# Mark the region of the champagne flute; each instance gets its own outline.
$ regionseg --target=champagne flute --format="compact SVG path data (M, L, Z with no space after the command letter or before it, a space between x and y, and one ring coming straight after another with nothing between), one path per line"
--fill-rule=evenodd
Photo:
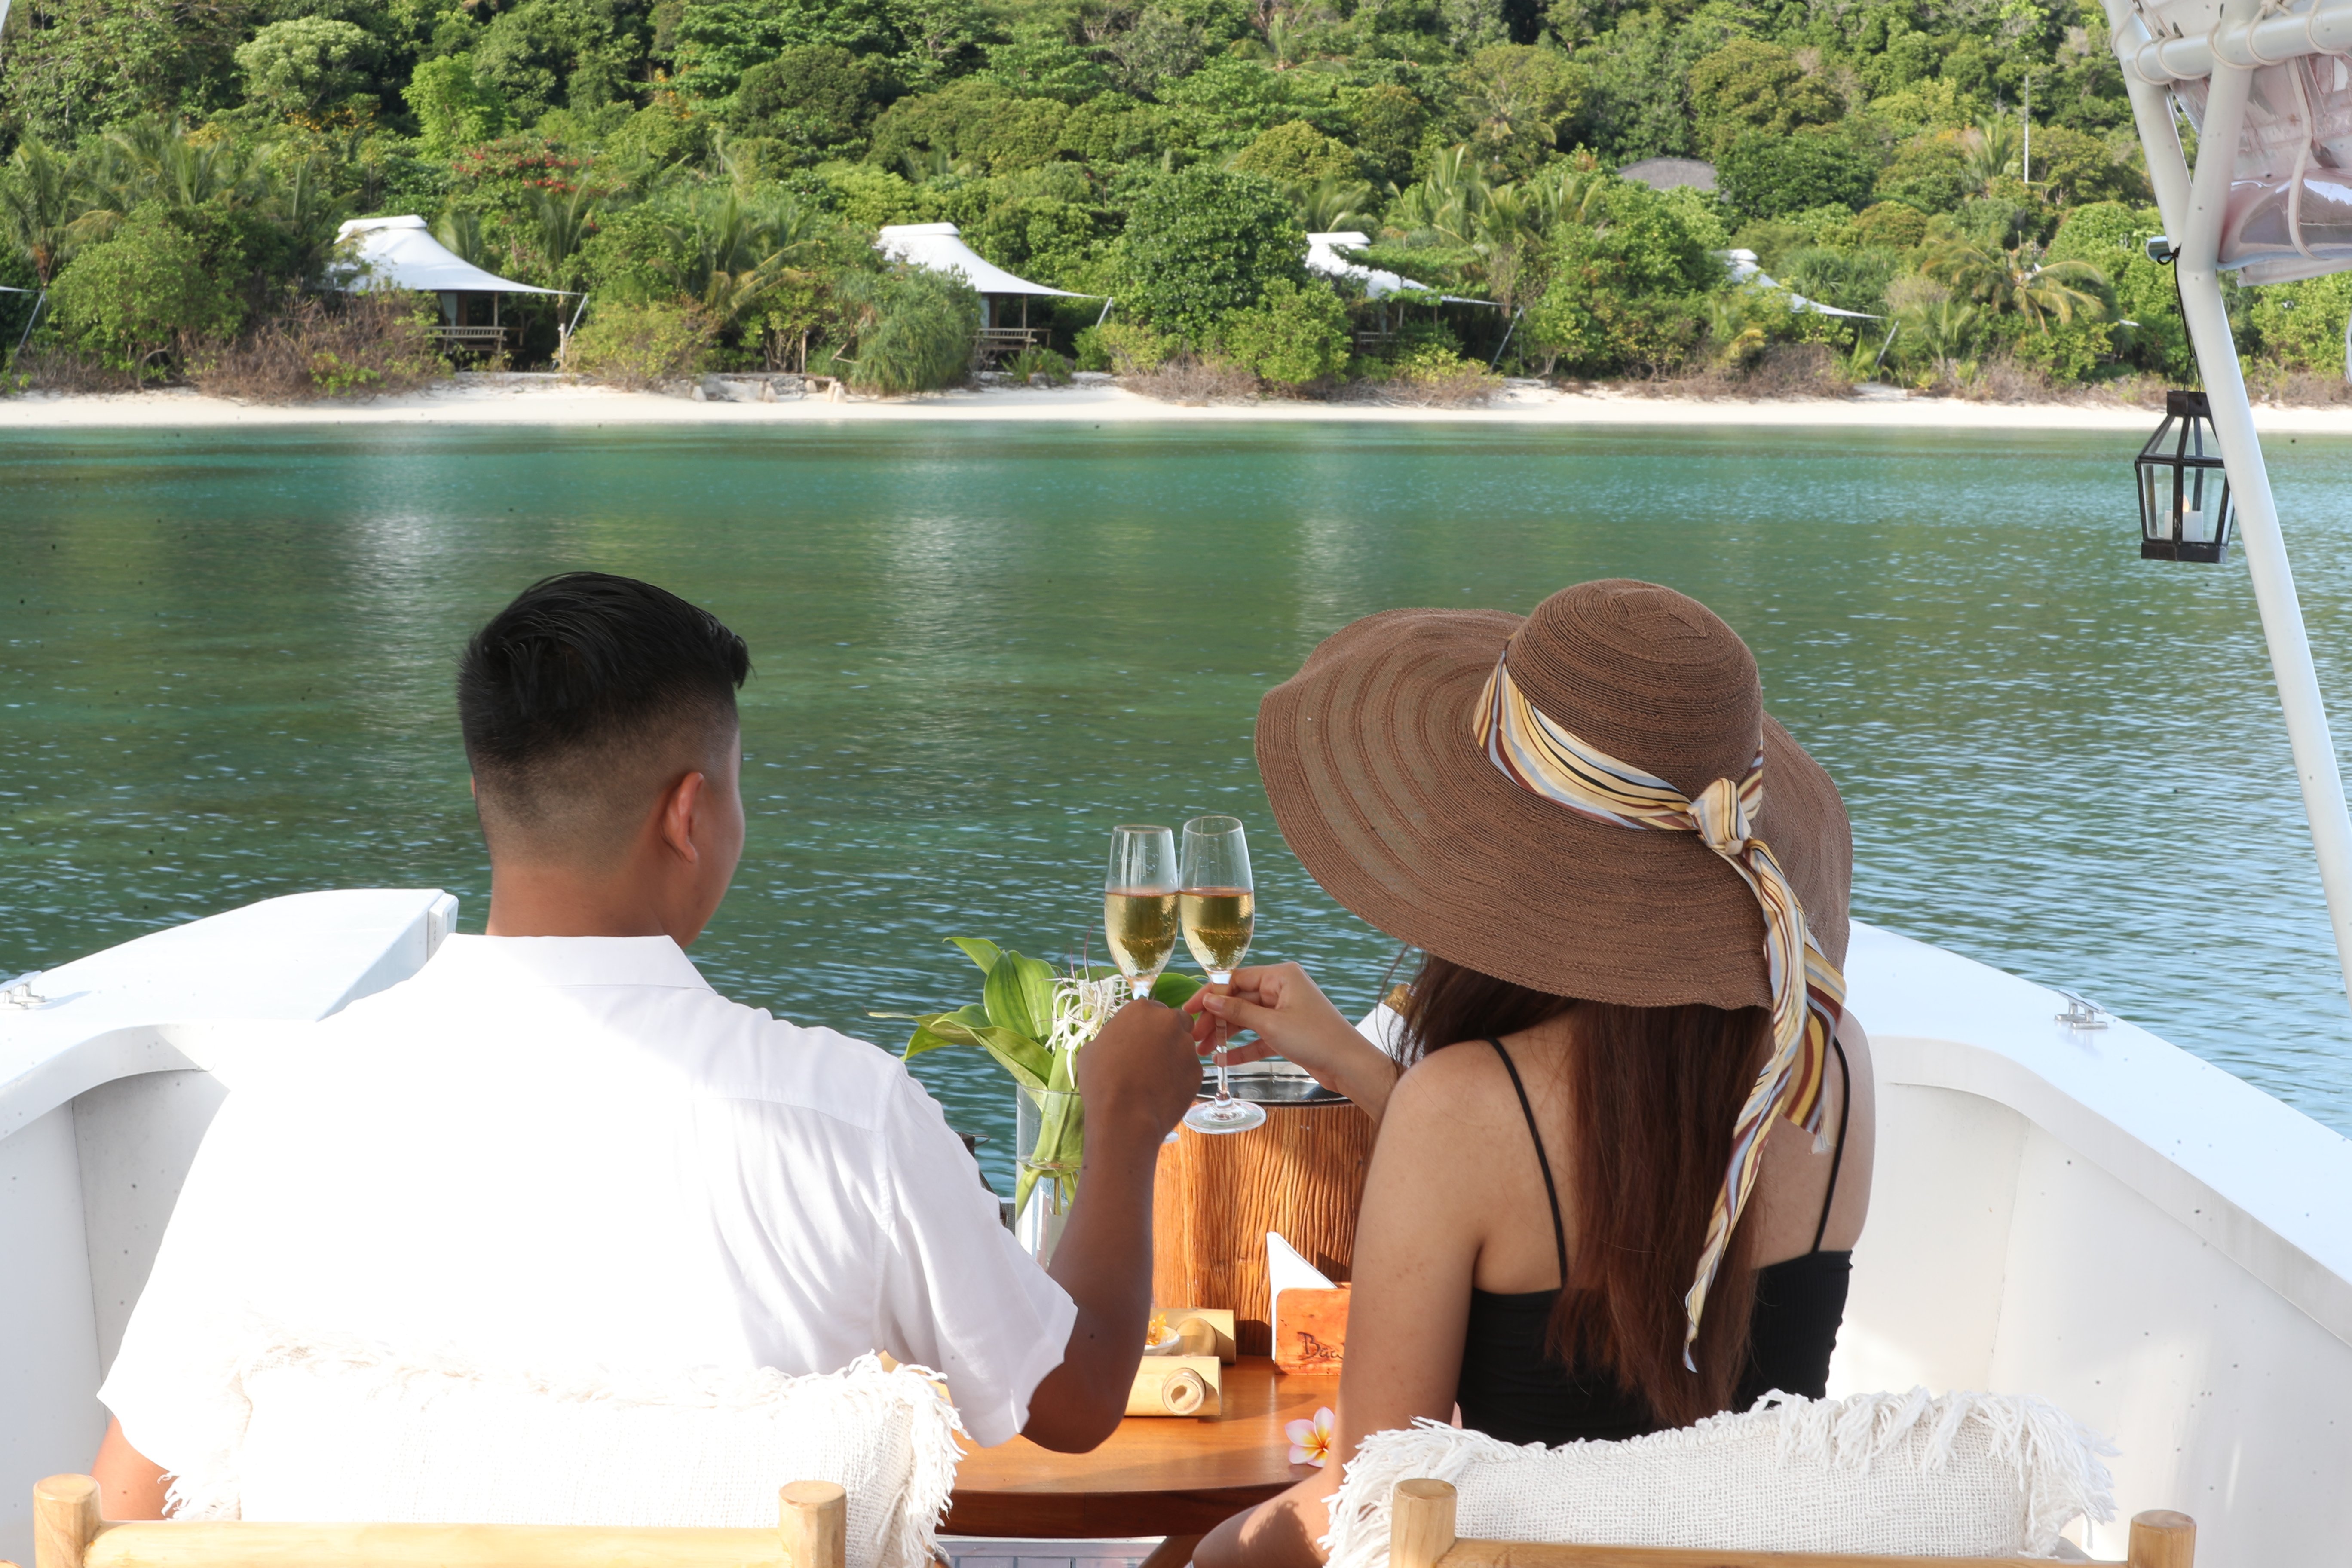
M1172 952L1178 934L1178 879L1174 840L1171 828L1155 826L1115 826L1105 886L1104 915L1106 941L1118 969L1128 978L1134 998L1146 999Z
M1253 881L1243 823L1230 816L1204 816L1184 826L1178 904L1181 929L1190 951L1214 985L1226 986L1247 952L1253 934L1255 906ZM1258 1105L1231 1097L1223 1026L1221 1022L1214 1032L1217 1086L1215 1099L1196 1103L1183 1119L1187 1125L1206 1133L1239 1132L1264 1123L1266 1114Z

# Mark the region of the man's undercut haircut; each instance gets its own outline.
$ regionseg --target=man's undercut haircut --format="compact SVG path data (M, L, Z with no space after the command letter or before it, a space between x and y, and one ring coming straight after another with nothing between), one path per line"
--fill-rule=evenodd
M605 859L622 853L658 795L685 772L719 770L737 726L735 694L751 672L746 644L713 616L648 583L602 573L574 571L532 584L469 641L460 661L457 686L461 725L486 837L495 854Z

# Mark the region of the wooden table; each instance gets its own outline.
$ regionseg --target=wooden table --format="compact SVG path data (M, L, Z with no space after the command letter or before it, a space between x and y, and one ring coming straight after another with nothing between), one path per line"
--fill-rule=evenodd
M1223 1415L1212 1419L1128 1417L1104 1445L1082 1456L1055 1453L1019 1437L992 1448L968 1450L961 1461L943 1531L950 1534L1052 1539L1154 1536L1196 1537L1236 1512L1266 1500L1314 1471L1287 1462L1286 1422L1312 1416L1318 1406L1337 1406L1338 1376L1278 1375L1269 1358L1246 1356L1223 1370Z

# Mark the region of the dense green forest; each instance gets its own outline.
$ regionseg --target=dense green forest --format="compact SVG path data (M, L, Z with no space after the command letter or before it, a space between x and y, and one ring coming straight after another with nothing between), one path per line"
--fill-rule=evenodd
M519 279L590 295L573 366L649 378L700 368L830 369L884 391L960 377L979 303L960 285L888 266L872 247L879 225L951 220L982 257L1043 282L1099 298L1063 302L1053 347L1015 368L1150 370L1174 357L1305 387L1510 372L1585 377L1738 376L1794 343L1840 374L1963 390L1996 372L2052 384L2187 371L2172 279L2141 248L2157 224L2102 15L2090 0L17 0L0 36L0 281L50 294L26 362L180 374L238 345L276 340L362 389L382 372L320 348L345 312L321 305L342 217L416 213L457 253ZM2242 346L2259 373L2336 369L2352 286L2341 277L2237 294ZM1347 228L1371 237L1362 259L1496 308L1412 304L1385 317L1304 268L1304 233ZM1733 283L1718 251L1747 247L1785 288L1899 326L1790 311L1787 294ZM1719 190L1657 192L1614 171L1664 154L1712 161ZM544 360L569 304L538 304L518 360ZM0 294L0 327L13 349L34 296Z

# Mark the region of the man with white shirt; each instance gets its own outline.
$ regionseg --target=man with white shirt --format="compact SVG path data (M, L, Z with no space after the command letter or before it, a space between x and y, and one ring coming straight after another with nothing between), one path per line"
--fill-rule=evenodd
M1179 1015L1146 1002L1126 1007L1076 1058L1089 1128L1079 1194L1049 1275L1016 1246L939 1106L888 1054L828 1030L799 1027L717 995L684 955L722 899L744 843L735 692L750 672L745 644L710 616L644 582L580 572L535 584L470 641L459 668L459 708L493 881L485 936L450 936L418 974L326 1020L314 1042L233 1091L207 1133L100 1396L114 1415L95 1466L107 1518L160 1518L172 1474L221 1471L244 1431L238 1362L271 1337L337 1335L489 1365L654 1372L707 1365L822 1373L877 1349L940 1372L974 1437L991 1446L1020 1432L1055 1449L1091 1448L1118 1424L1150 1309L1151 1184L1158 1146L1197 1091L1199 1067Z

